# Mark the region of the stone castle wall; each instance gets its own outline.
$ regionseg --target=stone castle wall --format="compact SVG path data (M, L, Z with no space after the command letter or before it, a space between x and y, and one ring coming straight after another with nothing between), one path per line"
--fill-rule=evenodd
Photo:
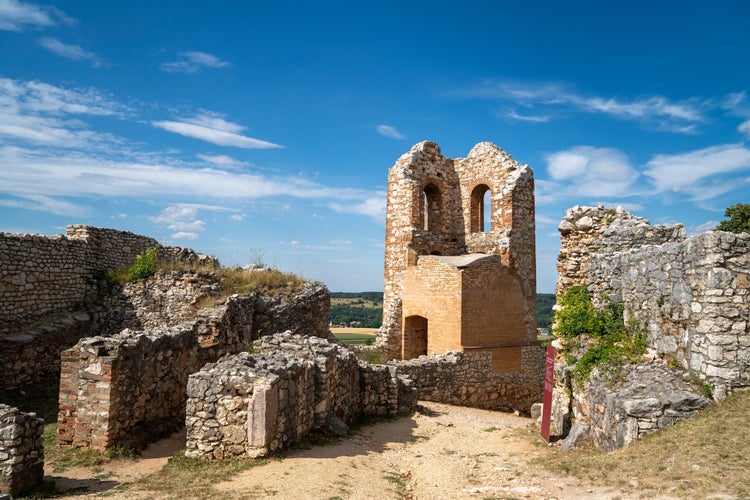
M79 339L89 335L96 321L92 310L100 288L98 282L107 270L126 268L133 265L137 255L150 247L156 248L160 258L196 261L203 259L190 249L162 246L154 239L128 232L80 225L72 225L67 227L67 235L47 236L0 233L0 356L0 388L24 385L42 380L59 372L59 352L73 345Z
M338 434L346 434L349 424L362 415L380 415L412 412L416 405L416 393L409 380L398 376L394 367L360 364L352 351L319 338L305 337L286 332L255 341L256 355L245 352L229 356L214 364L210 364L191 376L188 384L186 456L207 459L221 459L237 456L263 456L296 443L312 430L321 429Z
M44 441L43 436L44 422L33 413L21 412L17 409L0 403L0 496L7 494L15 497L41 485L43 481L44 453Z
M633 319L645 330L651 352L663 359L673 359L721 392L750 384L750 235L715 231L701 234L685 239L682 225L666 225L654 226L621 210L587 207L573 207L560 224L562 240L557 289L559 295L572 284L585 284L596 300L605 295L624 304L626 321Z

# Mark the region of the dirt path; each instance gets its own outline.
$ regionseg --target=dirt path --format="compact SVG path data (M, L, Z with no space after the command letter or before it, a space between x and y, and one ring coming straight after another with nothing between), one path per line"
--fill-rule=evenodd
M424 402L414 416L363 427L341 442L302 450L292 450L262 466L252 468L213 486L216 498L261 498L368 499L409 498L430 500L464 498L550 498L564 499L630 497L610 489L579 484L568 478L551 477L528 463L533 457L552 452L537 438L538 428L530 426L531 420L510 414ZM102 495L112 498L145 498L141 492L111 490L119 483L136 481L148 473L159 470L169 456L184 446L184 436L174 436L146 450L140 460L120 460L99 467L95 474L90 468L71 469L56 477L60 489L90 487L88 491L74 490L72 497L85 498Z

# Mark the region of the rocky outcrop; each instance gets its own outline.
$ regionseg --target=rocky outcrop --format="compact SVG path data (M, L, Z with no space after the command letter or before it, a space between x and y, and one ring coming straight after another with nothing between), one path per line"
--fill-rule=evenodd
M648 364L637 366L626 366L618 374L614 382L608 374L594 373L582 389L573 391L573 410L576 417L576 426L587 426L589 435L598 448L608 451L620 448L633 442L638 438L662 428L671 426L683 419L693 416L696 412L710 403L706 398L695 392L695 387L685 380L682 373L674 372L659 364Z

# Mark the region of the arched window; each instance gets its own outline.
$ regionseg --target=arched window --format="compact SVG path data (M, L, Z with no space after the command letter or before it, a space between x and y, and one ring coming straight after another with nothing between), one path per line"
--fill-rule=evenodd
M491 202L492 194L490 189L487 185L481 184L475 187L471 194L471 211L470 216L471 232L488 232L492 230L491 215Z
M439 189L433 184L430 184L425 187L423 195L423 229L430 231L439 231L440 227L440 218L441 198Z

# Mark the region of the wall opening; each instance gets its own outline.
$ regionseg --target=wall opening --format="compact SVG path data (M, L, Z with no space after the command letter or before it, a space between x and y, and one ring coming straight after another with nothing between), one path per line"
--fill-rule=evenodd
M488 232L492 230L491 211L491 202L492 194L490 188L486 185L480 184L473 189L471 195L470 220L470 228L471 232Z
M423 194L422 201L423 229L430 231L440 231L441 215L441 197L440 190L434 184L430 184L425 187Z
M404 321L403 336L403 346L402 359L412 359L427 354L428 332L428 319L417 315L406 317Z

